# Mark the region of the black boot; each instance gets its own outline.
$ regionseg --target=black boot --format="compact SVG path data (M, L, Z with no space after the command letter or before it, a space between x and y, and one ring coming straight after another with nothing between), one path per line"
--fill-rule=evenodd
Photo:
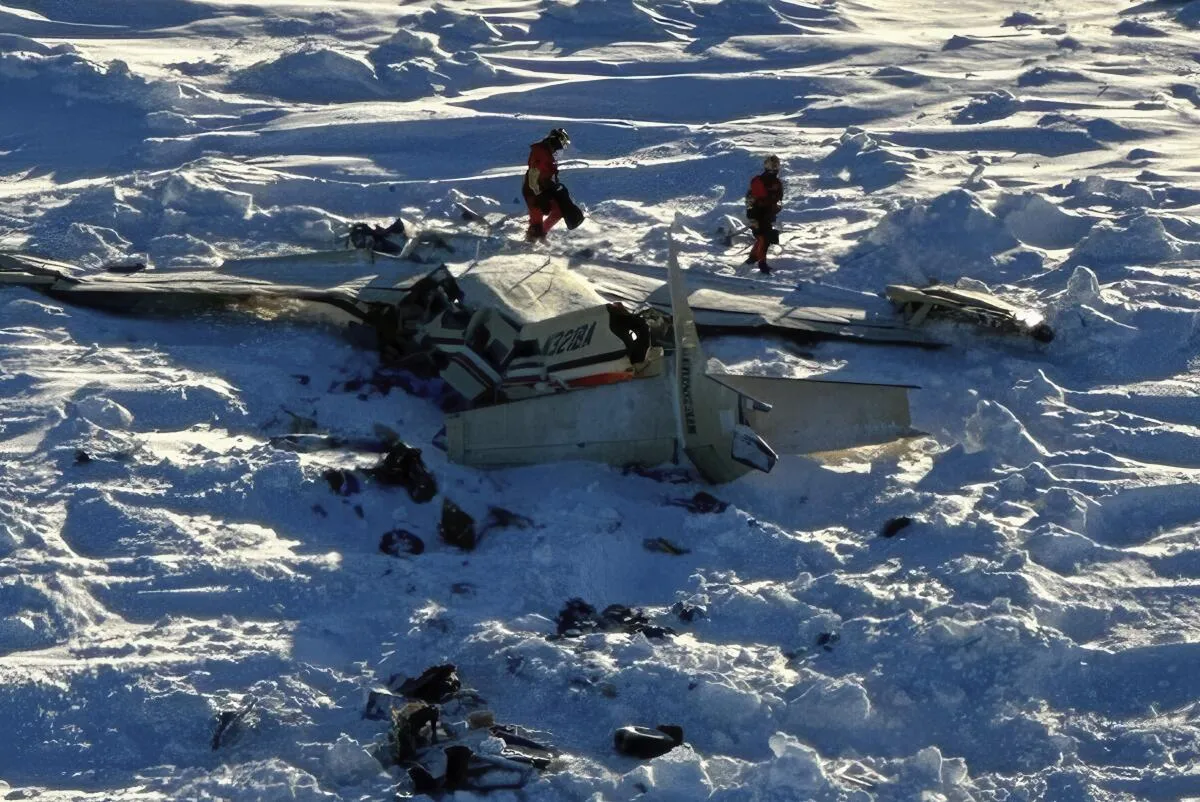
M759 271L765 274L771 274L771 268L769 264L764 260L759 260L757 264Z

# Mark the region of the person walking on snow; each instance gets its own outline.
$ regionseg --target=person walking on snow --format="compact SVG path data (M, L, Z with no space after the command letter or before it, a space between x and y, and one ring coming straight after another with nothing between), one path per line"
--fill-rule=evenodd
M764 171L752 179L746 197L746 212L750 227L755 237L754 246L744 264L757 263L758 269L764 273L769 273L771 269L766 260L767 252L770 244L778 244L778 232L773 229L773 224L781 209L781 205L784 194L784 186L778 176L780 168L780 159L774 155L770 155L763 161Z
M540 141L531 145L522 191L529 213L529 225L526 241L544 240L546 233L561 219L563 212L555 196L559 189L558 168L555 154L571 142L564 128L556 128Z

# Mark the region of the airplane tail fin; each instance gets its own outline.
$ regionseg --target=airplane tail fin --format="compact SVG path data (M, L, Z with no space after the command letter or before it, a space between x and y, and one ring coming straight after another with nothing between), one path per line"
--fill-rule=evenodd
M742 404L753 402L736 391L710 378L706 370L706 360L687 298L687 290L678 261L678 248L672 236L669 240L668 283L671 302L675 345L675 389L678 436L686 454L704 478L714 484L732 481L752 469L770 471L777 459L774 450L746 424L741 413Z

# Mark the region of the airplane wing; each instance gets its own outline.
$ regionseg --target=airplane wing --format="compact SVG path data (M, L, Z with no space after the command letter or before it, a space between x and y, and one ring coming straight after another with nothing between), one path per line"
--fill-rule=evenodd
M692 288L686 299L693 312L695 324L699 333L768 333L808 339L839 338L886 344L927 346L938 345L929 335L906 326L892 318L871 316L865 309L831 305L796 305L787 299L793 293L754 281L688 271L688 281ZM588 279L602 298L635 306L649 306L667 314L671 312L671 297L665 276L658 276L644 266L624 266L578 263L572 269Z

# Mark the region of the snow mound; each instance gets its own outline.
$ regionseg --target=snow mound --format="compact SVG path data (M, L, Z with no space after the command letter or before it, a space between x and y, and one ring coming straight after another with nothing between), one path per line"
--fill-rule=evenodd
M85 629L109 618L107 613L73 577L43 576L9 576L0 578L0 655L17 650L43 648L63 643Z
M822 678L815 681L802 682L789 691L789 700L787 718L793 731L804 733L824 731L843 732L852 731L868 725L872 710L869 695L862 685L850 679L836 679ZM815 638L809 638L807 642L813 642Z
M1092 175L1082 179L1074 179L1067 184L1054 189L1055 194L1066 198L1064 205L1077 207L1104 206L1116 209L1131 210L1155 205L1154 195L1149 188L1127 181L1106 178L1098 175Z
M991 400L981 400L978 404L975 413L965 421L964 445L966 453L986 452L994 466L1007 465L1022 467L1045 457L1050 453L1034 439L1013 412L1003 405Z
M379 98L381 94L374 68L368 61L358 56L326 48L305 49L287 53L275 59L257 63L234 73L230 80L230 87L238 91L273 96L284 100L315 103L330 103Z
M705 769L705 763L695 751L686 745L675 749L625 774L617 788L617 798L630 799L644 796L648 799L660 799L664 802L686 802L697 799L706 799L712 796L714 791L713 780Z
M297 37L319 35L334 35L348 23L345 16L325 11L313 13L310 18L284 17L270 17L264 20L262 24L264 33L270 36L285 37Z
M931 82L931 78L925 74L893 65L889 65L878 69L872 73L872 77L888 84L905 88L913 88L926 85Z
M1039 87L1054 83L1089 81L1088 77L1076 71L1038 66L1019 74L1017 81L1018 87Z
M1061 249L1074 247L1093 225L1094 219L1064 210L1041 194L1028 192L1020 194L1003 194L992 210L1002 220L1010 233L1024 244L1044 249Z
M860 279L865 285L877 288L885 281L902 281L923 285L935 280L952 281L964 275L989 281L1019 267L1027 274L1030 267L1027 260L1041 261L1029 252L1008 254L1021 245L1003 222L983 206L976 195L966 190L954 189L927 202L913 202L886 214L860 243L841 259L838 275ZM1026 260L1026 264L1018 265L1013 262L1014 256Z
M1183 258L1200 258L1200 243L1180 239L1168 232L1163 218L1150 212L1136 211L1117 220L1104 220L1095 225L1084 239L1077 245L1068 261L1069 265L1085 264L1095 268L1122 268L1135 265L1151 265Z
M1144 137L1146 133L1137 129L1127 127L1107 118L1094 118L1090 119L1071 114L1052 113L1042 116L1037 122L1037 126L1042 129L1065 132L1081 132L1098 141L1124 141Z
M77 49L72 45L64 43L52 46L44 44L34 39L22 35L7 33L0 33L0 53L29 53L46 56L78 53Z
M221 763L211 770L190 769L182 771L165 783L171 799L213 799L228 798L231 794L242 795L264 802L328 802L341 798L324 790L315 776L278 758L271 759L227 764Z
M824 790L829 782L818 753L812 748L788 733L778 732L770 737L769 744L776 759L769 768L766 785L771 791L781 794L802 796Z
M221 252L208 243L190 234L169 234L151 239L147 244L148 255L154 264L167 267L200 266L218 266L225 259Z
M496 83L501 74L489 61L473 50L463 50L450 54L440 48L436 36L408 28L402 28L368 54L368 59L375 65L382 88L389 97L400 99L415 99L432 95L454 95L457 90ZM421 16L422 21L430 15Z
M322 761L325 774L338 785L358 785L383 771L379 761L368 752L362 745L344 733L328 747Z
M402 63L413 59L426 57L443 58L449 55L439 47L437 39L434 35L408 28L401 28L372 50L366 58L378 68L390 64Z
M160 200L162 207L204 218L218 218L230 216L240 219L248 219L254 211L253 197L249 193L231 190L222 185L204 171L185 168L174 172L162 186Z
M456 49L498 41L504 39L502 31L492 24L483 16L477 13L452 9L441 3L435 3L433 7L419 16L418 23L421 27L435 33L440 43L446 44Z
M715 0L715 2L693 2L687 3L696 17L682 20L695 26L693 35L713 37L778 33L816 28L852 28L836 4L764 0Z
M1017 11L1009 15L1002 23L1002 27L1020 27L1046 24L1045 20L1035 14L1027 12Z
M74 262L85 268L96 268L124 257L129 253L132 247L130 242L114 229L108 227L72 221L63 228L58 225L36 227L31 242L32 247L58 258Z
M156 85L131 71L125 62L117 61L101 64L78 55L72 47L68 52L60 47L51 49L45 54L34 52L0 52L0 93L35 88L40 95L51 94L78 101L93 101L124 106L134 106L145 111L159 110L166 95L157 91Z
M1200 0L1192 0L1177 11L1175 17L1176 21L1185 26L1193 29L1200 28Z
M1101 289L1097 275L1089 267L1079 266L1074 269L1062 294L1058 300L1060 306L1074 306L1095 305L1102 301Z
M602 40L613 41L658 41L668 38L663 30L642 6L632 0L548 0L537 19L530 25L529 36L540 41L570 41L585 38L592 43Z
M1169 36L1166 32L1149 24L1141 20L1131 19L1126 19L1115 25L1112 29L1113 34L1117 35L1133 37L1152 37L1156 38Z
M955 114L953 120L954 124L968 124L988 122L1005 118L1020 110L1020 103L1012 93L1005 90L999 90L973 96L964 107Z
M118 403L107 398L96 396L91 396L68 404L69 408L68 414L75 414L100 427L108 429L127 429L131 427L134 420L133 414L127 409Z
M911 158L904 154L888 149L867 132L851 129L843 133L833 151L824 157L819 163L822 172L842 183L857 184L868 192L884 188L907 178L911 171Z
M463 192L457 189L452 189L443 196L429 205L428 212L432 215L446 217L457 222L462 222L464 218L463 206L480 215L487 215L504 211L501 203L495 199L484 195L474 195Z

